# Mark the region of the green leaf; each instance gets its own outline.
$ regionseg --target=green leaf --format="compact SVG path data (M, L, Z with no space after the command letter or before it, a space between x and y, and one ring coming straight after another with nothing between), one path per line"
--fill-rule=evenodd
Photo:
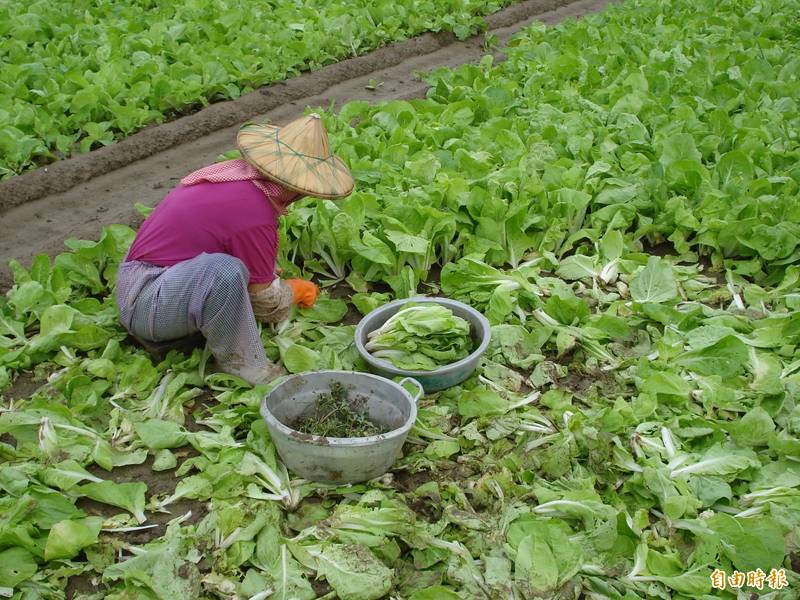
M188 438L187 434L180 425L174 422L157 419L150 419L135 424L134 428L141 441L152 450L158 450L181 447L187 443Z
M301 567L288 551L286 544L282 544L275 561L269 569L273 586L275 591L271 597L281 600L313 600L317 595L303 573Z
M539 328L536 332L532 332L519 325L497 325L492 328L492 335L488 353L500 362L522 369L528 369L534 364L544 359L541 350L544 343L550 336L550 332L543 328Z
M320 354L314 350L305 346L298 344L290 344L282 353L281 358L284 365L290 373L300 373L318 370L321 360Z
M656 372L647 377L643 383L641 389L644 393L653 394L661 394L686 398L692 390L692 387L681 377L678 374L670 372Z
M560 277L567 280L579 280L584 279L591 280L596 276L598 271L597 259L593 256L579 255L573 255L561 260L556 274Z
M719 179L720 188L735 184L744 188L754 176L754 172L752 163L745 153L739 150L734 150L723 155L716 164L715 171Z
M169 449L163 449L156 452L152 466L153 471L159 472L172 469L177 466L177 458Z
M242 582L239 591L244 597L249 598L268 591L271 589L269 580L258 571L258 569L248 569Z
M347 303L343 300L324 297L319 297L313 307L306 309L301 309L298 311L302 318L310 322L331 323L338 323L343 319L347 312Z
M123 580L127 586L149 590L154 598L161 600L189 600L201 596L200 574L194 564L184 560L180 545L181 539L168 531L166 539L156 544L150 545L141 553L106 568L103 573L103 581ZM137 597L144 594L139 590Z
M800 464L783 460L779 460L770 463L759 469L753 483L753 489L758 490L769 489L776 486L793 487L800 487Z
M356 293L351 298L351 302L362 315L366 315L377 308L390 301L391 298L389 294L374 292L372 293Z
M29 488L28 494L36 501L30 515L31 520L39 527L43 529L48 529L61 520L83 517L84 513L75 506L75 501L72 496L51 490L47 488L33 489Z
M433 440L426 448L424 454L436 459L445 459L458 453L461 449L459 443L454 440Z
M154 207L150 207L140 202L135 202L134 207L139 215L143 218L146 218L155 210Z
M377 264L390 266L394 264L394 256L391 249L387 245L374 235L367 231L363 235L360 241L357 239L351 240L350 245L353 250L361 256L371 262Z
M183 498L204 499L210 498L213 494L214 490L212 483L206 475L200 474L181 478L178 482L173 493L158 504L162 508Z
M39 570L33 555L22 548L18 547L14 547L0 552L0 587L11 588L33 576Z
M769 354L751 349L749 368L753 375L753 380L750 387L755 391L767 395L776 395L781 394L784 390L784 384L782 376L782 366L779 359Z
M64 559L70 559L74 557L84 548L96 543L103 521L102 517L87 517L83 519L65 520L58 522L51 528L48 535L44 553L45 560Z
M9 303L15 308L18 315L24 314L30 311L44 296L44 288L38 281L27 281L9 291L8 296Z
M686 463L672 470L671 474L672 478L690 475L728 475L735 474L748 468L760 466L757 455L750 450L738 450L715 445L708 449L696 462Z
M515 565L515 579L519 587L526 591L526 595L533 597L538 596L546 596L552 593L558 584L559 574L557 562L550 547L545 540L529 535L521 541L517 550Z
M743 572L753 571L759 568L763 569L767 566L782 564L785 553L785 543L782 530L775 520L769 517L754 517L746 519L737 519L728 515L718 513L706 521L708 526L716 533L723 542L722 551L732 562L735 568Z
M653 576L648 578L662 583L672 589L689 597L693 597L697 598L702 597L711 591L711 584L710 573L708 569L703 567L699 567L678 575L668 576Z
M129 483L116 483L112 481L103 481L86 484L76 488L80 494L96 501L127 510L142 524L146 519L144 512L145 504L145 494L147 490L147 485L141 482Z
M716 375L723 378L730 378L744 371L749 361L750 352L746 345L738 338L733 336L727 336L718 342L701 350L687 352L680 355L676 361L678 365L702 375Z
M647 265L634 276L630 284L631 298L640 303L660 303L672 300L677 296L677 287L672 268L665 260L652 256L648 260Z
M385 232L388 239L394 244L397 251L423 255L427 254L429 247L429 241L423 238L398 231L386 230Z
M508 411L509 402L503 398L495 391L485 388L475 388L461 394L458 403L458 412L465 419L494 415L501 415Z
M385 566L365 547L360 545L331 544L326 546L317 557L319 565L318 572L324 576L342 600L375 600L384 596L391 588L393 571Z
M41 472L42 481L48 485L63 490L70 490L81 482L86 480L96 482L102 481L102 479L93 475L85 469L76 461L71 459L63 461L52 466L48 467Z
M662 153L660 160L666 166L672 165L676 162L689 159L692 160L698 160L702 157L696 147L694 139L691 134L685 133L677 133L664 140L661 146Z
M746 414L740 421L732 423L727 427L734 442L742 447L755 447L768 445L770 440L774 434L775 425L769 414L762 407L755 407Z

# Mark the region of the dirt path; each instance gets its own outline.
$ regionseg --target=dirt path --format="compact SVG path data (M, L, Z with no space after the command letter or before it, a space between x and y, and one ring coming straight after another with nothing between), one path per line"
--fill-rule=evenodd
M307 106L339 106L348 101L360 99L378 101L419 97L424 95L427 86L414 74L443 66L453 66L476 61L485 54L482 34L460 43L441 33L425 35L264 88L238 100L211 105L199 113L143 131L112 147L64 161L0 184L0 212L0 236L0 291L9 286L8 260L15 258L27 266L38 252L54 254L64 250L63 240L72 237L95 239L103 226L113 223L138 225L139 219L133 203L156 204L182 175L213 161L218 154L233 148L236 130L242 121L253 118L283 124L299 116ZM503 45L515 33L535 20L553 24L568 18L575 18L604 8L612 0L527 0L486 18L490 29ZM371 79L384 83L374 91L366 90ZM157 153L153 149L167 148Z

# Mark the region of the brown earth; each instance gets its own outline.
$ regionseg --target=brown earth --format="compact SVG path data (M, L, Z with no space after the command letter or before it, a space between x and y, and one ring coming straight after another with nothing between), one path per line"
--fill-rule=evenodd
M45 381L36 379L32 373L26 372L22 372L14 379L9 388L3 392L3 397L7 400L12 403L16 400L21 400L29 397L41 387L45 385Z
M218 154L233 148L236 130L243 121L252 119L283 124L299 116L307 106L338 106L352 100L380 101L423 97L427 87L417 74L442 66L451 67L478 60L485 54L483 34L458 43L450 34L424 34L283 82L270 85L236 100L211 105L196 113L165 124L150 127L114 145L58 162L0 183L0 291L10 284L7 262L15 257L26 266L37 253L44 252L52 255L64 250L63 241L71 237L95 239L103 226L114 222L137 226L140 220L133 206L137 201L152 206L185 174L213 161ZM550 24L603 9L612 0L525 0L486 18L489 30L502 45L515 33L536 19ZM374 90L366 89L371 79L383 83Z

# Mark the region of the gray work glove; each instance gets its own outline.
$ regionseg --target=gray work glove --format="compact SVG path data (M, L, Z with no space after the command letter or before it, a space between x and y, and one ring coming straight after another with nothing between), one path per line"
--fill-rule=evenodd
M284 320L289 317L293 300L293 292L292 288L280 279L276 278L269 286L257 292L249 294L250 299L254 314L257 320L266 323L276 323Z

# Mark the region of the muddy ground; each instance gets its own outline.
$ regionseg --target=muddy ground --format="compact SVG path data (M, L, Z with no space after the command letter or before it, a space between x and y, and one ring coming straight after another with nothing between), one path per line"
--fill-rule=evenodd
M184 174L213 161L218 154L233 148L236 129L246 119L265 120L283 124L299 116L307 106L338 106L352 100L380 101L421 97L427 88L416 74L442 66L454 66L479 60L485 53L483 34L458 43L450 34L426 34L295 78L268 86L235 101L216 103L195 114L165 124L151 127L115 145L62 161L0 183L0 292L10 285L7 264L13 257L27 266L37 253L45 252L52 255L64 250L63 241L71 237L95 239L103 226L114 223L138 226L139 218L134 208L136 202L154 206ZM497 37L501 46L515 33L536 19L550 24L603 9L612 0L525 0L486 18L490 32ZM370 79L384 83L375 90L367 90Z

